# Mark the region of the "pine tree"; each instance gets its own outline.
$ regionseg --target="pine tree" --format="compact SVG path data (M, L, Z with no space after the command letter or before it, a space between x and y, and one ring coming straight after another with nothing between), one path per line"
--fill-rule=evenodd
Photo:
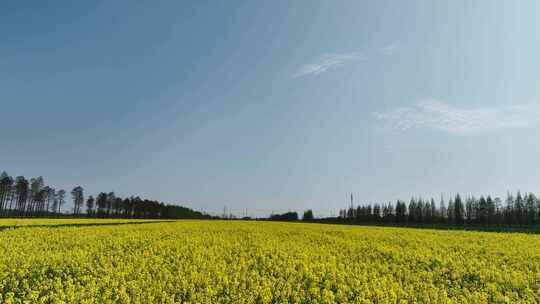
M479 213L478 211L479 223L483 225L484 225L487 223L488 211L487 203L486 199L482 196L481 195L479 202Z
M314 217L313 212L310 208L309 210L306 210L303 215L302 220L306 221L310 221L314 220Z
M448 203L447 213L448 223L453 224L455 223L455 216L454 203L452 199L450 199Z
M486 200L487 208L487 221L486 219L487 224L491 225L491 224L495 223L495 210L496 212L495 204L493 200L490 195L488 195Z
M61 189L61 190L58 191L56 195L56 199L57 203L58 211L57 211L59 215L61 212L61 207L64 205L65 201L65 195L66 191Z
M86 208L87 208L86 212L88 216L92 216L94 212L95 199L94 198L92 195L90 195L87 200L86 203Z
M79 214L82 206L83 206L84 202L84 191L82 187L78 186L71 191L71 193L74 205L74 214L77 215Z
M517 222L517 224L521 226L522 225L525 223L524 208L524 201L520 191L518 191L516 196L514 208L515 208L515 215Z
M454 220L456 224L461 224L463 223L464 213L464 207L460 196L459 193L458 193L455 198L454 203Z

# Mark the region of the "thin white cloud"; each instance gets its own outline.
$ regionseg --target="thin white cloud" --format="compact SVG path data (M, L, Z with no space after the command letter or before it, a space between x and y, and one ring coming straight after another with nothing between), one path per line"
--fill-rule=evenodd
M380 52L384 54L391 54L398 50L400 48L398 44L394 43L383 46L384 47L379 48L379 50Z
M524 127L540 123L540 106L533 104L526 104L507 106L486 107L478 108L460 108L435 100L429 100L410 106L397 108L383 113L373 112L374 118L400 130L406 130L414 128L425 128L438 130L457 135L470 135L494 130Z
M343 65L348 62L356 60L363 59L364 57L361 53L357 52L352 52L348 53L336 53L326 54L320 57L314 62L302 65L293 76L295 78L307 76L313 76L318 75L327 71L333 68Z

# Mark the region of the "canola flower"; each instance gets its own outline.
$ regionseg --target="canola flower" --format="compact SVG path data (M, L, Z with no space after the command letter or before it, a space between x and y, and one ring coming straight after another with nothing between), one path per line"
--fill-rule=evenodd
M139 225L89 226L48 228L43 226L0 231L0 303L533 303L540 302L540 237L535 235L499 233L422 230L413 229L288 223L224 221L178 221Z
M68 225L72 226L77 225L89 225L112 224L139 223L162 221L171 221L167 220L158 219L160 220L144 219L125 219L103 218L83 218L79 219L59 218L56 219L52 218L43 219L45 218L2 218L0 221L0 229L5 228L11 228L9 227L17 228L23 226L59 226Z

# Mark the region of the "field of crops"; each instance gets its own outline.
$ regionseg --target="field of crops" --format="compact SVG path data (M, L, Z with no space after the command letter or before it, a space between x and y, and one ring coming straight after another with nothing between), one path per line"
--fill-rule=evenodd
M133 223L162 222L167 220L156 220L134 219L115 219L105 218L101 219L89 218L74 219L64 218L46 218L48 219L40 218L11 218L9 219L0 219L0 229L11 228L18 228L22 226L73 226L96 225L118 224Z
M198 221L179 221L158 223L91 226L49 227L25 227L0 231L0 303L7 303L502 303L540 303L540 239L539 235L424 230L289 223Z

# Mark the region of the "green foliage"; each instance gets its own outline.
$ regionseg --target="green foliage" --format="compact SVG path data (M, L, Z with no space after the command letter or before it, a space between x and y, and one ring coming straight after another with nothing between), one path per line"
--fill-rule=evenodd
M306 221L310 221L314 220L314 215L312 210L310 209L308 210L306 210L303 215L302 220Z
M62 215L62 207L66 202L66 191L61 189L57 191L53 188L46 186L42 177L32 178L28 181L25 177L19 176L15 180L3 171L0 175L0 216L39 217L57 216ZM105 193L101 191L96 198L90 195L86 203L86 217L139 218L186 219L203 219L210 218L210 216L186 207L162 203L154 200L142 199L138 197L131 197L123 199L115 196L114 192ZM84 190L81 186L76 186L71 192L73 204L73 215L80 216L85 203Z
M279 221L296 221L299 219L298 214L297 212L285 212L287 213L279 214L274 214L270 216L270 220Z

